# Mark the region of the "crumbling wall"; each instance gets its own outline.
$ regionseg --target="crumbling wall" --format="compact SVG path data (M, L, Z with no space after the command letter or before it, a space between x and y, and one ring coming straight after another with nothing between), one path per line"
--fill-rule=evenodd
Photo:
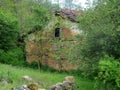
M26 56L27 60L29 63L36 62L42 58L42 59L41 63L44 65L48 65L48 66L58 70L68 70L75 69L78 67L75 65L73 65L65 58L64 57L62 61L56 60L57 59L51 56L57 53L56 52L60 49L62 49L62 47L67 48L70 50L71 50L75 43L74 41L75 41L73 34L73 32L69 29L65 27L63 27L62 30L61 34L63 35L60 38L62 42L61 41L61 45L58 46L56 42L59 42L55 39L54 34L54 30L49 31L45 32L43 32L43 36L41 37L45 37L45 38L39 41L36 41L34 36L34 38L35 39L28 39L26 42ZM64 56L67 54L64 51L59 53L61 54L60 55ZM60 68L60 63L62 66L62 68ZM34 35L32 35L33 38ZM41 56L42 54L42 57Z

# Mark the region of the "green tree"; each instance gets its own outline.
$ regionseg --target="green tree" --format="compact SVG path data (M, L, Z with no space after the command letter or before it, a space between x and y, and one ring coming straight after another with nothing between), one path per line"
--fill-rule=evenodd
M24 40L28 35L37 31L41 31L42 34L43 29L48 22L49 22L52 12L59 8L58 5L54 5L49 2L49 0L0 0L0 34L0 38L1 38L0 42L0 46L1 52L6 51L3 56L3 53L1 57L1 58L5 60L5 57L13 57L18 58L17 55L19 56L23 56L24 52L25 54L24 48L25 50L25 44ZM15 51L15 48L17 48L16 51L19 54L15 54L11 52ZM16 55L16 57L14 56L12 55ZM11 13L11 15L8 14ZM21 49L21 46L23 48ZM8 60L7 58L6 61ZM24 57L23 59L25 59ZM41 42L41 39L40 40ZM11 59L12 61L12 58Z
M1 37L0 42L0 49L3 49L5 51L15 47L16 45L16 39L18 35L19 31L18 22L16 18L10 15L8 14L10 13L4 14L1 10L0 15L0 39Z
M120 24L119 20L120 20L119 14L120 8L120 1L118 0L110 0L112 1L106 0L99 0L96 5L90 8L86 11L84 11L84 15L81 17L79 17L80 22L79 26L83 31L83 35L79 36L80 44L76 47L78 48L75 54L77 53L78 54L77 58L81 61L86 62L86 68L83 70L81 70L85 72L89 75L93 75L91 76L97 75L95 69L95 68L98 64L99 60L106 54L115 58L115 60L119 60L120 58L120 38L119 40L120 34ZM85 66L84 63L83 66Z
M1 37L0 42L0 62L3 63L15 65L22 65L23 63L24 58L23 56L24 54L22 50L16 45L18 45L17 43L17 39L19 32L19 28L18 21L15 16L11 16L13 15L9 13L5 13L1 11L0 12L0 39Z

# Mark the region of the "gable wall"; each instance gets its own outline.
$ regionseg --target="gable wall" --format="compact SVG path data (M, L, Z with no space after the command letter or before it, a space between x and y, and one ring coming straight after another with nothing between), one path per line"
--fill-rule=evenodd
M69 51L73 50L72 49L72 48L75 44L76 39L75 36L75 32L70 29L69 27L65 27L66 23L61 29L61 35L60 40L61 40L60 45L56 44L60 41L59 40L57 42L57 40L54 36L54 30L49 30L50 25L43 33L42 36L44 39L42 41L38 40L35 39L40 36L38 34L38 33L31 34L26 41L26 56L27 60L29 63L36 62L39 60L40 60L40 62L44 65L48 65L48 66L58 70L67 70L76 69L77 67L76 65L72 65L68 60L65 59L67 58L63 58L62 62L59 61L61 60L58 60L51 55L53 55L60 50L62 50L61 47L66 49L67 48L69 53ZM68 51L66 50L64 50L59 53L63 56L60 57L66 57L65 56L67 52L63 52L66 51ZM41 54L42 56L42 61L41 58ZM60 63L62 66L61 68ZM60 54L58 53L57 53L58 55Z

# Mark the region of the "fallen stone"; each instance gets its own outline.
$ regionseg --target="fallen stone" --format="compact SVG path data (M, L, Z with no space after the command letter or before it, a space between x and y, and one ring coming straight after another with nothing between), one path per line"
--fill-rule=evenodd
M26 81L32 81L32 78L26 75L27 76L23 76L22 79Z
M66 90L68 90L69 85L70 87L69 81L63 81L63 88Z
M62 86L63 86L63 83L59 82L55 85Z
M67 81L69 81L71 83L75 83L75 78L72 76L66 76L64 80Z
M11 90L16 90L15 86L14 88L11 88Z
M47 90L45 89L37 89L40 90Z
M1 80L3 85L7 85L8 83L9 82L5 79L3 79Z
M28 85L22 85L20 88L20 90L31 90L26 86ZM18 88L18 90L19 90L19 89Z
M38 87L37 83L32 83L26 86L31 90L38 90Z
M26 86L28 85L23 85L21 86L16 88L14 87L10 89L12 90L31 90Z
M55 90L63 90L61 86L57 85L56 84Z
M72 76L67 76L67 78L66 76L64 80L61 84L61 82L58 82L57 84L50 86L51 87L47 90L74 90L75 86L75 78Z
M54 85L50 86L48 90L55 90L56 86L57 85Z

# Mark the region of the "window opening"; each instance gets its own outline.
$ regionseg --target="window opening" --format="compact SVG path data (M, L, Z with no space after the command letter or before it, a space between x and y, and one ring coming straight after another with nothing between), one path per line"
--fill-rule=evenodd
M60 28L56 28L55 31L55 35L56 39L58 37L60 37Z

